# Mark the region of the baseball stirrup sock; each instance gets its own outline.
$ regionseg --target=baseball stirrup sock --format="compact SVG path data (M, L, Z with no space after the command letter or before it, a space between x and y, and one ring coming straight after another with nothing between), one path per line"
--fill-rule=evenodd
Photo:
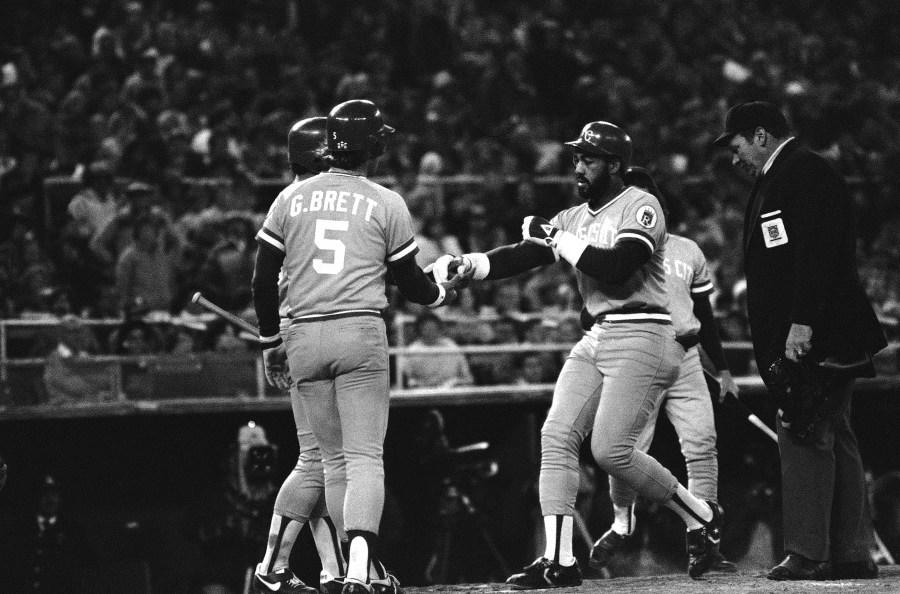
M350 546L346 579L351 579L365 584L369 583L369 566L376 554L376 547L377 535L371 532L358 530L347 530Z
M634 504L623 506L614 504L614 520L612 526L613 531L620 535L629 536L634 532L636 521L634 510Z
M544 522L546 542L544 557L554 561L564 566L571 566L575 560L572 548L573 528L573 516L559 514L544 516Z
M664 504L680 516L685 523L687 530L694 530L704 526L713 518L712 511L707 503L693 496L680 484L678 489L670 500Z
M272 572L287 529L289 525L293 520L284 516L274 515L272 521L268 538L266 551L262 566L267 574Z
M313 533L316 548L319 554L323 570L335 577L345 576L346 564L341 542L335 525L330 516L324 516L310 521L310 526Z

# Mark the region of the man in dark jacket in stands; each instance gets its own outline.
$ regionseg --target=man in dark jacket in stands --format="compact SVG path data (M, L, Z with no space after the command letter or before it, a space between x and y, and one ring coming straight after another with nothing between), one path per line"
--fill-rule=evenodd
M851 421L850 405L855 377L875 375L870 356L885 346L885 338L859 280L855 259L856 237L851 198L843 179L824 158L801 146L790 134L786 118L775 105L760 100L733 106L725 117L725 131L715 141L715 145L731 149L733 165L756 177L744 220L744 247L750 327L756 360L762 376L772 394L781 394L778 431L781 466L785 559L767 575L773 580L876 578L878 569L870 558L871 524L867 510L863 467ZM798 409L802 394L811 394L813 405ZM799 416L789 419L788 410Z

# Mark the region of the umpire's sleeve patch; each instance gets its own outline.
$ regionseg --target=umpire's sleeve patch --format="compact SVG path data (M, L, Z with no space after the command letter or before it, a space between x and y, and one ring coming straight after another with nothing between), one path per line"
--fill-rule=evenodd
M285 246L282 238L268 229L262 228L257 234L257 240L270 245L283 253L285 252Z
M403 244L392 253L388 255L387 262L396 262L410 255L418 252L418 247L413 237Z

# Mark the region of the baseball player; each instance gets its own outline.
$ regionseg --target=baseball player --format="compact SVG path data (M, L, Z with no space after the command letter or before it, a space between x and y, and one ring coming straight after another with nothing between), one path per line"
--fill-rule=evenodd
M688 238L669 233L665 242L664 266L672 320L677 339L686 350L675 383L666 390L661 403L679 438L688 476L688 490L698 498L718 504L718 466L715 427L712 404L700 360L698 344L706 351L715 366L721 386L720 394L738 394L738 388L730 373L708 296L714 288L705 257L697 244ZM610 476L610 492L614 510L614 520L610 529L593 545L590 557L591 567L604 568L635 530L634 502L636 493L623 480ZM665 210L665 204L653 179L644 168L631 167L624 177L625 184L639 187L658 197ZM659 408L651 413L646 427L634 446L642 451L647 451L652 443ZM723 572L734 572L737 568L717 551L712 569Z
M541 432L541 459L539 495L546 536L546 552L521 572L508 577L507 583L518 590L575 586L583 581L572 547L573 514L579 481L579 450L584 439L591 432L591 452L601 468L650 500L672 509L686 522L690 576L697 578L709 569L720 530L719 508L692 495L664 466L634 446L665 390L674 382L685 349L675 340L665 285L664 260L665 219L658 199L642 189L625 186L621 178L632 152L632 140L620 127L604 121L586 123L577 139L566 144L572 148L575 179L583 203L559 213L550 221L529 215L522 223L523 242L434 263L435 278L441 279L457 266L457 277L478 279L502 279L563 258L575 268L580 293L595 324L571 350L555 385L553 400Z
M302 528L308 520L322 566L319 586L328 594L337 594L342 587L341 577L345 574L345 562L341 549L338 532L325 507L323 470L320 450L310 428L297 387L293 383L290 387L291 405L297 432L299 451L297 464L282 484L276 498L265 553L262 561L256 566L254 578L255 590L260 593L275 591L290 594L313 593L319 590L303 583L289 568L289 560L292 548ZM285 191L327 168L325 133L326 117L314 117L300 120L291 126L288 135L288 158L295 178ZM282 322L282 331L287 330L288 305L286 298L288 284L286 275L279 276L279 312Z
M385 279L389 270L400 291L411 301L436 308L455 297L455 282L433 283L415 262L417 248L409 210L400 195L369 180L394 128L384 124L380 110L369 100L351 100L333 107L326 120L327 147L332 161L329 170L286 188L274 201L257 236L259 245L253 283L267 381L283 390L294 382L323 458L326 505L338 528L349 541L349 553L343 594L373 592L370 571L383 578L384 570L377 557L377 537L384 501L383 444L388 420L389 392L387 333L381 311L387 306ZM286 326L283 343L278 324L278 274L283 265L288 284L284 299Z

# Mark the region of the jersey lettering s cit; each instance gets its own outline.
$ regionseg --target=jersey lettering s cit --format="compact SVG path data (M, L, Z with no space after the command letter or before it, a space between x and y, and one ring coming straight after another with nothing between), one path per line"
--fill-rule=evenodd
M693 312L693 297L699 295L709 295L714 289L706 258L697 244L688 238L674 234L669 234L665 246L664 269L667 275L672 321L676 336L680 337L697 334L702 325Z
M643 319L669 320L669 305L663 261L663 246L666 235L665 222L659 202L653 195L631 185L597 210L591 210L586 202L560 212L551 220L552 224L599 248L612 248L621 238L642 242L652 253L651 259L622 284L610 283L575 270L578 286L588 312L594 317L606 314L616 315L625 312L642 312L624 314L636 320Z
M281 300L283 315L291 320L322 319L349 313L378 313L387 306L385 279L388 263L414 256L418 249L408 208L400 195L366 178L345 173L327 172L290 185L283 190L272 204L257 238L286 254L281 273L292 280Z

